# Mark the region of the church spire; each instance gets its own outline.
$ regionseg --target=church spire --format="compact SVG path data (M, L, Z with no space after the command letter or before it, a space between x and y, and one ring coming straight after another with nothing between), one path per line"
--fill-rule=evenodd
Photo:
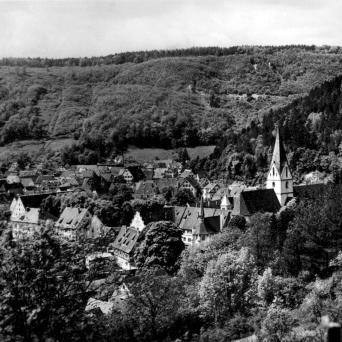
M278 124L276 124L276 139L273 154L271 165L273 165L274 164L277 168L279 173L281 174L285 165L287 164L287 159L286 154L281 135L280 134L280 129Z

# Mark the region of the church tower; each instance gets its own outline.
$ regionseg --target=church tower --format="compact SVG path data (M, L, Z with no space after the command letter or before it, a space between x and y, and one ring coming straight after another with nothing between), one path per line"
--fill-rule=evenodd
M284 206L288 198L293 198L293 182L292 175L290 171L283 143L280 135L280 131L278 125L276 127L276 140L274 148L273 155L267 179L267 189L274 189L275 192L281 205Z

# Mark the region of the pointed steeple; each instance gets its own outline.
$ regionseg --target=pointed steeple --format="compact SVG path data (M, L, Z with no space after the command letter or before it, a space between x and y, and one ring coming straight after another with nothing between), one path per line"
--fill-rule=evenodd
M285 150L282 139L280 133L279 125L277 123L276 126L276 139L273 154L271 165L274 163L280 174L281 174L284 167L287 162L287 159Z

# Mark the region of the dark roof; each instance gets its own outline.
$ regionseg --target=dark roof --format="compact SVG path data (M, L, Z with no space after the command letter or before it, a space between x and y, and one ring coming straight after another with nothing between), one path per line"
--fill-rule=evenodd
M293 191L294 197L305 198L315 199L320 196L326 191L328 187L327 185L322 183L317 183L319 184L313 184L303 185L293 186Z
M194 228L193 234L196 235L204 235L215 234L219 232L220 230L220 216L213 216L215 217L210 217L202 219L200 218L197 219L197 223L196 224L193 228Z
M278 170L280 174L281 174L286 163L288 164L286 154L282 140L279 129L279 126L276 127L277 133L276 140L275 144L271 163L271 167L274 163Z
M242 191L235 201L234 208L232 214L237 215L250 216L258 212L277 212L281 207L278 199L273 189L260 189L262 190Z
M139 231L136 229L132 227L127 227L123 226L120 230L120 231L114 242L110 245L115 249L117 249L122 251L126 253L128 253L132 252L137 240L139 235Z
M49 196L51 195L55 195L57 193L46 193L44 194L40 194L25 196L20 196L20 198L25 208L40 208L40 206L43 200Z
M140 180L145 178L145 176L140 167L138 166L128 166L127 169L132 175L133 177L133 181L136 182Z

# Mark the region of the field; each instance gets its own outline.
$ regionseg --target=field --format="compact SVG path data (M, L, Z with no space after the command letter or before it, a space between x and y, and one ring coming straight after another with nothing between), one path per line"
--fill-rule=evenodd
M130 148L124 157L127 159L131 159L136 161L142 163L153 160L157 157L161 160L164 159L170 159L174 158L178 156L178 154L175 150L155 149L145 148L147 149ZM187 148L187 150L191 159L196 158L198 155L201 158L208 156L212 153L215 147L214 144L210 146L200 146L193 148Z
M71 145L74 140L70 138L64 138L66 139L44 140L28 140L17 142L12 143L6 146L0 147L0 162L4 162L21 153L22 152L26 152L30 154L33 160L38 159L43 156L50 152L56 152L60 151L63 147L67 145Z

